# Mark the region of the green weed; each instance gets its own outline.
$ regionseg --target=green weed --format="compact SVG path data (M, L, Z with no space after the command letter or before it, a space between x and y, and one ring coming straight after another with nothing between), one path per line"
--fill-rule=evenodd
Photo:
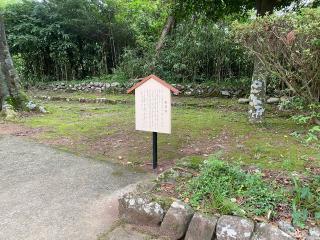
M202 209L209 212L217 212L223 214L231 214L253 216L261 216L275 211L277 205L285 200L283 190L276 187L272 184L264 182L259 174L248 174L241 170L239 166L234 166L218 160L214 156L205 161L201 167L199 176L190 180L188 184L187 191L181 194L186 196L190 196L190 202L193 207Z
M316 221L320 221L320 176L316 176L311 179L308 183L304 183L300 180L296 178L293 179L294 187L292 194L292 212L293 224L303 229L308 218L309 217L313 217Z

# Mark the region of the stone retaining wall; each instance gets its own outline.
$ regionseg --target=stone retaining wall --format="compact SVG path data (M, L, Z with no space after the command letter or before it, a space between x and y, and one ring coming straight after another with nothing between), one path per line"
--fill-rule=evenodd
M104 82L100 82L80 83L71 84L64 82L54 83L43 85L36 87L41 90L57 91L74 92L95 92L99 93L104 92L111 93L126 93L127 88L128 89L136 83L136 81L131 81L133 82L123 84L118 82L108 83ZM216 87L197 84L184 84L186 85L178 84L171 84L181 92L181 95L188 96L219 97L217 96L232 97L236 97L245 96L248 92L248 91L236 89L228 88L230 89L219 89Z
M52 96L36 96L36 95L32 98L37 99L51 101L59 101L72 102L89 103L110 104L134 104L134 102L129 100L114 100L106 98L76 98L72 97ZM216 106L216 104L212 103L189 103L173 102L172 105L175 106L197 107L206 108L211 108ZM269 98L267 101L268 104L278 104L281 102L287 101L287 98ZM249 104L249 99L241 98L237 100L239 104Z
M126 104L133 103L133 102L125 100L115 100L104 98L76 98L70 97L52 96L33 96L34 99L37 99L51 101L60 101L71 102L90 103L111 104Z
M308 233L304 236L296 237L297 230L288 222L278 222L278 226L268 223L262 222L258 222L248 218L238 216L224 215L217 215L211 216L196 212L192 208L182 201L176 200L175 199L167 211L155 200L149 192L141 192L128 193L119 199L119 215L120 219L127 223L143 226L151 226L159 228L161 235L173 240L185 239L186 240L291 240L298 239L313 240L320 239L320 228L316 227L310 228Z
M37 99L51 101L61 101L70 102L89 103L108 104L134 104L134 101L126 100L114 100L106 98L75 98L71 97L53 96L33 96L34 99ZM182 106L193 107L210 108L216 106L216 104L210 104L203 103L205 104L191 103L187 103L173 102L172 105L175 106Z

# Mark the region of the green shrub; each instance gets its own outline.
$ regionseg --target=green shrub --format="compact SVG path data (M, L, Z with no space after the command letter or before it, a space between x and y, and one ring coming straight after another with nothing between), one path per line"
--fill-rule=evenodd
M218 25L210 20L200 19L196 21L187 21L179 23L174 31L166 40L165 45L161 50L159 54L156 53L154 44L151 44L147 47L131 49L126 51L122 57L119 65L114 73L128 78L126 79L141 77L153 73L157 74L168 81L179 83L188 83L192 82L202 83L206 82L222 84L227 83L233 87L240 86L250 87L252 68L252 63L251 58L247 56L242 48L233 42L228 31L228 25Z
M292 212L293 224L299 227L304 228L307 220L310 217L316 220L316 221L320 221L320 176L313 177L308 183L304 183L298 179L293 179L294 187L292 195Z
M62 80L67 81L73 79L81 79L91 76L96 76L109 73L118 63L118 60L124 49L135 44L135 40L132 30L125 21L119 22L116 18L116 12L119 10L115 2L109 0L107 4L98 1L78 0L50 0L46 1L21 1L21 3L7 6L4 12L6 27L6 31L11 53L19 59L15 59L21 74L25 81L32 80ZM20 62L23 66L19 66Z
M277 215L277 210L280 205L285 208L291 208L292 222L297 227L304 228L306 222L310 220L320 223L320 176L310 176L302 181L295 177L292 181L292 188L287 188L287 186L280 186L268 181L263 180L259 173L248 174L239 167L218 160L214 157L211 157L202 164L198 176L193 178L184 186L180 190L181 197L188 199L192 207L209 213L232 214L251 217L256 216L261 216L270 217Z
M264 182L259 174L249 174L240 169L238 166L233 166L218 160L215 158L211 158L202 165L199 176L191 180L188 184L187 191L182 195L186 196L190 196L190 202L193 207L197 208L201 208L205 211L210 212L218 212L222 214L231 214L253 216L267 215L276 210L277 205L281 202L285 201L282 190L269 183Z
M113 78L114 80L123 81L127 81L130 79L134 79L144 77L153 73L152 70L153 61L154 59L152 50L146 50L145 52L141 53L142 52L136 49L127 49L122 56L121 59L120 63L113 73Z
M26 104L28 100L28 96L22 91L21 91L15 96L7 97L5 100L8 104L12 106L15 110L26 110L26 108L25 104Z
M304 125L307 127L307 131L304 131L300 133L298 132L291 133L293 134L291 135L297 138L303 142L307 144L317 144L320 148L320 104L315 103L307 105L302 101L298 101L294 100L292 101L288 101L288 103L286 103L286 108L290 107L292 110L296 109L303 113L297 114L292 117L292 118L296 123L300 125Z
M274 14L245 23L235 23L233 26L234 39L248 49L250 53L260 60L269 73L283 82L292 93L301 97L310 102L320 102L320 61L319 57L320 53L320 8L306 8L299 11L280 15Z
M234 43L230 36L228 24L221 24L210 21L206 19L199 19L195 21L187 21L183 22L177 26L174 33L168 40L165 47L163 48L157 61L159 64L158 71L168 78L174 79L177 82L206 82L211 81L221 83L228 79L232 79L234 84L237 85L237 79L242 78L250 79L252 72L252 65L251 58L247 56L241 46Z

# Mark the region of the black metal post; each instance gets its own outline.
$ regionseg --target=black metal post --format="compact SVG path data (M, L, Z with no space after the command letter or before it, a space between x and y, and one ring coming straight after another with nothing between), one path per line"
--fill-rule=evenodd
M153 132L153 168L154 170L157 169L158 165L157 160L157 132Z

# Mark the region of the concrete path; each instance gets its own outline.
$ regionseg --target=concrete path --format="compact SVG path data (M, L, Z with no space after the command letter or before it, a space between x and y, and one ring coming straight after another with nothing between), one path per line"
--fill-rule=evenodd
M95 240L100 233L107 230L117 218L117 198L121 192L126 191L125 187L145 178L146 174L136 173L112 164L79 157L19 138L10 136L0 136L0 239L11 240L68 240Z

